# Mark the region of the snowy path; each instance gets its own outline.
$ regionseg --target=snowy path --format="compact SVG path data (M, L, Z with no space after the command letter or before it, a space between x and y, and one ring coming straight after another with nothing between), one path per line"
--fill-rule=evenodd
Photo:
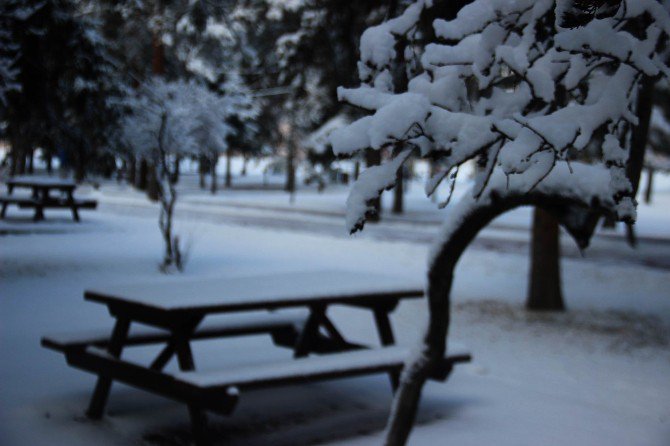
M186 200L177 207L177 216L194 220L254 227L266 229L302 232L345 238L350 237L344 229L342 213L259 206L204 202L196 200ZM670 239L640 235L636 249L629 248L622 235L602 233L597 235L588 249L583 254L565 232L562 241L562 254L567 258L596 262L630 264L666 270L670 270ZM440 224L435 221L422 221L399 217L387 216L380 224L368 224L364 232L358 236L378 240L431 244L439 232ZM527 228L498 222L481 232L470 249L489 250L511 253L524 254L529 253L529 236ZM155 207L145 200L139 201L123 199L112 200L106 197L103 207L115 212L130 214L141 212L151 215Z

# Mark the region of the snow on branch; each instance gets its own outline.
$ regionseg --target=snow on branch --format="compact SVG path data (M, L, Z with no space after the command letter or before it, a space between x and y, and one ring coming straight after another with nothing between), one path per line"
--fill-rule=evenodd
M219 153L227 151L228 146L228 137L236 130L229 123L230 117L236 117L243 121L253 119L257 113L251 97L238 85L226 85L227 94L220 95L193 81L179 81L169 82L159 79L154 79L141 87L134 96L128 97L126 104L130 112L125 118L121 126L121 139L124 145L130 152L153 160L158 167L163 157L172 158L177 156Z
M460 165L472 159L478 162L473 197L483 195L492 177L502 175L519 190L531 191L547 183L556 169L568 172L588 147L590 163L608 172L607 189L612 200L607 201L620 220L635 220L635 208L631 186L625 174L632 127L637 124L636 99L641 80L669 75L670 71L660 51L670 33L670 17L661 4L654 0L584 1L578 0L477 0L461 8L456 17L450 20L437 16L431 0L417 0L397 17L367 30L362 36L359 72L362 83L358 88L338 90L339 99L369 111L368 115L330 134L334 153L347 156L366 149L397 153L410 151L441 161L442 170L430 179L425 190L430 196L446 177L452 183ZM378 197L383 188L395 185L389 172L398 170L409 156L392 158L360 179L349 197L347 223L352 231L363 228L368 201ZM397 48L406 48L404 62L409 81L406 88L392 84ZM561 176L567 186L574 181L569 177ZM432 29L421 28L430 22Z

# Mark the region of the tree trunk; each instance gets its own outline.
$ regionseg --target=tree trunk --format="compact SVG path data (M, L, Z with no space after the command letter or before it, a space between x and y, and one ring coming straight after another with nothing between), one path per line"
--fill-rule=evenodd
M180 173L181 169L180 168L182 157L178 154L175 158L174 164L174 168L170 175L171 175L170 181L171 179L172 184L178 184L180 177Z
M200 155L199 158L198 163L199 181L199 185L200 189L204 190L206 188L205 177L207 170L207 159L204 155Z
M136 177L136 181L135 185L137 189L143 191L147 190L148 182L148 175L149 171L147 159L141 157L139 169Z
M34 150L31 150L28 154L28 169L27 169L29 174L34 174Z
M655 169L649 168L647 170L647 178L644 196L645 203L650 204L652 199L653 180L654 170Z
M402 214L404 211L404 204L403 200L404 196L403 185L404 181L403 168L401 167L397 173L396 185L394 189L394 199L392 211L395 214Z
M648 136L651 113L653 106L654 83L652 79L645 78L642 82L638 94L636 110L636 114L638 118L638 125L632 128L631 143L631 148L627 168L627 175L633 188L633 197L637 193L642 170L644 165L644 159Z
M24 175L26 172L26 157L25 153L21 153L18 158L17 173L20 175Z
M296 185L295 182L295 145L292 137L288 140L287 153L287 157L286 174L287 174L285 186L285 190L291 194L295 192Z
M631 148L627 168L627 176L631 183L633 190L632 196L635 197L639 188L639 183L644 163L644 159L647 143L650 120L653 104L654 83L653 79L645 77L638 91L636 114L638 118L638 125L632 128L631 143ZM636 246L636 238L633 226L632 224L627 224L627 240L630 246Z
M152 37L152 72L156 75L163 75L165 71L165 65L164 46L160 36L154 34Z
M357 181L360 173L360 161L357 160L354 165L353 178L354 181Z
M158 182L159 181L156 170L156 166L149 163L147 171L147 190L146 190L148 198L152 201L158 201L160 197L160 186Z
M243 159L243 165L240 174L240 176L245 177L247 174L247 170L249 158L248 156L244 156Z
M80 147L76 156L75 155L74 177L75 180L78 184L84 180L86 171L85 168L86 164L86 160L84 158L84 150Z
M365 151L366 165L368 167L379 165L381 161L381 153L377 150L369 149ZM373 199L371 204L375 211L373 215L368 218L368 222L376 222L380 221L382 208L381 205L381 194L379 198Z
M537 310L560 311L565 309L561 289L560 258L560 235L558 223L554 217L546 211L540 208L535 208L533 222L531 246L531 259L528 294L526 304L526 308L530 310Z
M131 185L134 185L136 180L136 173L137 165L135 156L131 156L130 155L128 165L127 163L128 169L126 175L127 183Z
M231 168L232 160L232 152L229 147L226 152L226 160L225 183L225 187L227 188L231 188L232 186L232 172ZM243 168L243 172L246 168L246 160Z
M50 151L45 154L46 167L47 171L47 172L50 176L53 172L53 157Z
M218 161L218 154L214 155L210 161L210 174L211 178L210 191L212 194L216 194L218 186L217 181L217 177L216 168Z
M10 168L9 175L12 176L16 175L18 170L18 158L17 151L14 145L12 145L9 156L10 158Z
M608 229L615 229L616 227L616 221L614 218L610 217L605 217L603 220L603 226L601 227Z

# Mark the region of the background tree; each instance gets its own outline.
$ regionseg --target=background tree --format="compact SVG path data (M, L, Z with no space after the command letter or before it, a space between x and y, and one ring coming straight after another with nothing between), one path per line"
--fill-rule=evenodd
M303 148L298 145L310 133L336 115L343 113L359 116L360 112L353 108L344 106L337 101L336 91L337 85L353 85L357 82L356 73L358 38L367 26L380 22L388 12L389 3L367 0L351 3L332 0L308 0L296 2L287 2L239 0L231 16L254 56L244 74L250 86L262 95L263 105L259 119L262 131L261 138L275 146L284 145L288 165L296 165ZM287 168L286 189L290 191L295 187L294 169ZM282 116L289 125L283 137L277 126Z
M652 197L654 173L659 170L667 172L670 171L670 93L667 82L663 82L658 84L655 89L654 98L654 107L651 118L650 129L647 152L644 160L644 164L647 174L646 184L644 190L644 199L646 203L651 203Z
M73 4L66 0L7 0L2 6L5 38L10 40L16 49L13 66L16 71L16 88L7 95L7 104L5 116L7 138L11 146L11 174L18 174L31 170L34 151L39 147L50 157L58 150L63 165L74 167L76 180L82 180L86 169L96 165L118 112L113 100L124 88L110 64L104 42L85 19L76 15Z
M7 111L9 93L20 91L20 86L16 81L19 71L16 66L16 62L18 57L19 45L10 29L13 24L17 19L14 15L18 12L13 10L8 3L3 3L0 7L0 108L0 122L2 122L4 113Z
M444 167L428 180L426 191L429 196L447 178L452 189L461 164L473 159L478 165L472 189L448 212L443 233L432 253L427 278L429 321L423 341L404 369L389 421L386 443L394 446L407 442L425 380L441 371L449 322L449 299L454 269L460 256L478 231L503 212L521 205L535 205L551 212L584 248L602 212L631 223L636 218L633 188L625 173L634 127L638 125L636 103L644 84L670 72L657 52L670 32L670 17L660 4L652 0L615 2L587 11L587 18L574 25L576 2L477 0L461 8L454 20L440 18L435 2L419 0L398 17L366 30L361 39L360 88L337 90L341 99L372 112L331 136L335 153L354 153L369 149L390 151L393 155L386 163L363 171L347 199L347 225L352 232L362 229L368 214L374 211L370 202L396 183L397 173L412 154L440 159ZM398 39L407 39L412 52L407 64L409 81L407 91L397 91L391 71ZM595 143L602 149L591 165L572 160L572 155ZM435 37L426 39L419 24L431 21Z

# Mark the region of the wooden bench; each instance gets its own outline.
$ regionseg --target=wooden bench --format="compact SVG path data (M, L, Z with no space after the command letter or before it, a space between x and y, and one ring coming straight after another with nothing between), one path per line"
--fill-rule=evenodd
M97 347L89 347L85 349L66 353L68 365L95 373L103 372L108 378L193 406L223 415L229 415L236 406L240 391L337 379L380 373L400 372L411 351L405 348L396 346L337 353L320 356L270 362L262 365L240 366L219 371L163 373L129 361L120 359ZM445 357L440 368L430 379L445 381L455 364L470 361L471 357L465 352Z

